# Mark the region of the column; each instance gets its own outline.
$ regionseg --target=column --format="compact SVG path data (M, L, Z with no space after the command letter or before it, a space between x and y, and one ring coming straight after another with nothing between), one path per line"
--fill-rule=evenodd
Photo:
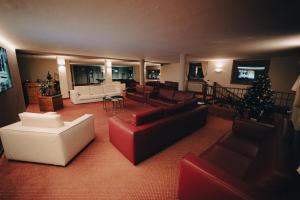
M139 65L140 69L139 67L140 80L140 84L143 85L145 84L145 62L143 58L141 61L140 59L140 67Z
M105 60L105 83L112 83L112 64L111 60Z
M180 64L179 68L180 66L179 77L180 75L179 80L179 89L180 91L184 91L185 89L185 81L186 77L185 74L187 62L186 54L180 54Z
M61 57L58 57L57 60L58 69L59 77L60 88L62 96L62 98L69 98L69 91L67 79L67 75L65 63L65 59Z

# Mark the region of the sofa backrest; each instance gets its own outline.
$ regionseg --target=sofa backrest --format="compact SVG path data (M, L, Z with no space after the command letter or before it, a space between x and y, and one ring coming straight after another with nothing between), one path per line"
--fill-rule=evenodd
M78 92L80 96L81 95L90 95L90 86L88 85L86 86L74 86L74 90Z
M144 86L142 85L136 85L136 93L143 94L144 94Z
M197 101L198 103L197 99L194 99L184 102L172 105L164 108L164 114L165 116L169 116L183 112L191 110L197 107L198 106Z
M90 85L90 93L91 95L98 94L103 94L104 93L104 89L102 85Z
M60 115L59 114L51 113L44 113L46 114L36 113L24 112L19 114L22 126L38 127L45 128L56 128L64 126L64 123Z
M151 92L155 91L154 90L154 87L146 85L145 87L144 85L144 91Z
M194 97L195 99L195 94L191 92L175 91L174 97L173 99L178 102L182 102L193 99Z
M174 96L174 90L170 89L168 89L160 88L159 91L159 97L166 100L172 101Z
M104 90L104 93L115 92L116 92L117 89L115 88L118 86L111 84L104 84L103 86Z
M164 114L163 109L161 108L155 108L155 109L148 111L135 114L132 115L132 124L135 126L137 126L152 122L157 120L163 118Z

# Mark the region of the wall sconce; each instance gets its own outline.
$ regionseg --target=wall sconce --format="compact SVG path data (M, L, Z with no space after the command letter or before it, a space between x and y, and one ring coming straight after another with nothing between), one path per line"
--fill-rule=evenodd
M224 62L222 61L216 61L215 63L215 67L214 71L218 73L219 73L223 71L223 69L222 69L224 65Z
M65 71L66 67L64 65L60 65L59 67L58 65L58 70L61 71Z

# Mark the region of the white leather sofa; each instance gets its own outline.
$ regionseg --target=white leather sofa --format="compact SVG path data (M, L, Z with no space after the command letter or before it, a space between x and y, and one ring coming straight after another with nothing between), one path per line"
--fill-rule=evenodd
M63 121L60 115L53 112L43 114L37 113L25 113L27 112L19 114L21 121L15 123L4 127L0 128L0 133L5 155L7 159L33 162L57 165L66 166L71 159L76 155L88 144L95 138L94 129L94 117L90 114L86 114L70 122L63 122Z
M74 90L70 90L70 98L73 104L79 104L84 103L97 102L102 100L104 96L122 95L123 90L125 90L125 84L115 83L114 82L110 84L96 85L78 86L74 86Z

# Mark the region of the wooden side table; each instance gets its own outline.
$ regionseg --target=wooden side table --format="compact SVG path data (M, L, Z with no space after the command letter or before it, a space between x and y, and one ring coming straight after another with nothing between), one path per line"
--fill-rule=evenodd
M64 107L62 97L62 95L57 95L53 96L40 96L39 95L38 100L40 111L55 111L63 108Z

